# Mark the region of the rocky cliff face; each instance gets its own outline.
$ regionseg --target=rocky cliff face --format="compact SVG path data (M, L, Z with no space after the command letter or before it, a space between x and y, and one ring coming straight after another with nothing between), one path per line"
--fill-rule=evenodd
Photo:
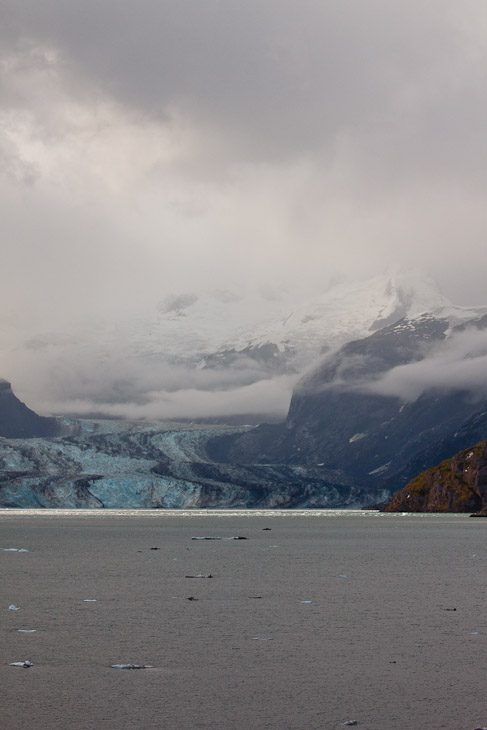
M382 510L388 512L476 512L487 507L487 441L485 440L472 447L465 449L451 458L443 461L438 465L423 472L413 479L393 497L391 502Z
M44 436L53 436L61 432L61 428L57 419L51 418L41 417L31 410L14 395L10 383L0 378L0 436L8 438L28 438Z

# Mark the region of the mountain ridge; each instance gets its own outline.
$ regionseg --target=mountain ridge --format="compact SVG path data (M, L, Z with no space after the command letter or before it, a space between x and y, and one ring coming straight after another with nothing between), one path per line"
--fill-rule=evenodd
M30 438L44 436L53 436L58 434L62 431L57 420L53 418L48 418L40 416L29 408L14 395L10 382L0 378L0 436L7 438Z
M282 424L264 425L243 434L209 445L213 458L243 463L256 462L298 464L305 466L324 465L355 484L370 487L375 484L397 491L421 470L485 437L487 433L487 319L483 309L458 308L442 309L436 314L423 314L410 319L404 319L365 338L348 343L327 356L320 365L305 376L295 388L287 417ZM462 369L470 376L476 367L477 382L470 388ZM452 451L445 453L448 444Z

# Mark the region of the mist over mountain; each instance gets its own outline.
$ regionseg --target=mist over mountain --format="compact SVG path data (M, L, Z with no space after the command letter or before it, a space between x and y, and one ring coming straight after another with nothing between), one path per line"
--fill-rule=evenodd
M416 275L383 277L381 271L429 270L449 299L463 305L484 302L487 259L487 153L484 142L487 111L484 80L487 57L485 6L476 0L397 4L374 0L354 4L305 0L166 3L130 0L76 3L3 0L0 33L0 231L2 246L0 285L0 373L12 382L16 393L40 413L99 413L130 418L217 417L249 413L285 416L294 385L325 351L369 334L373 329L445 304L432 286Z
M398 311L396 290L387 286L394 296L367 327L374 332L331 349L296 382L286 418L279 423L237 427L138 421L80 421L40 418L14 396L7 382L0 391L0 426L7 424L0 439L0 503L6 506L167 507L175 506L206 507L349 507L382 502L422 471L483 439L487 431L487 308L456 307L443 301L435 311L404 316L394 323L377 328ZM213 390L206 390L209 399L214 397L223 366L204 362L200 370L213 376ZM196 299L186 298L163 308L163 316L195 306ZM269 373L249 387L265 389L284 375ZM150 407L128 380L133 400L139 397L141 410ZM259 345L273 347L280 353L283 340ZM114 409L122 391L113 393ZM291 354L282 366L293 367ZM233 363L230 359L225 365L229 371Z
M326 357L318 367L301 379L294 391L288 415L283 424L263 425L251 431L215 444L214 457L242 463L281 463L321 467L355 483L370 486L374 484L397 490L419 472L484 438L487 431L487 312L485 308L475 309L450 307L401 320L365 338L348 343Z
M22 339L18 330L8 331L4 323L4 339L11 344L0 353L0 368L14 383L16 391L40 412L76 415L103 414L109 416L133 418L211 418L250 414L285 418L292 390L302 373L317 363L328 352L348 341L363 336L401 318L449 305L432 278L419 271L398 271L363 280L333 281L316 293L283 288L270 283L266 286L178 293L161 297L156 307L121 313L117 319L73 320L68 327L52 331L32 331Z

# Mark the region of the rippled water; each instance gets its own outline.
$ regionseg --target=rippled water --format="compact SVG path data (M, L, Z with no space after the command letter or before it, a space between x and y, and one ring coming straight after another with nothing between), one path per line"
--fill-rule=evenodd
M487 650L486 588L486 521L469 519L468 515L392 514L358 510L129 510L1 509L0 514L0 558L3 602L0 606L2 727L23 730L27 727L72 730L126 728L200 730L340 730L349 719L365 730L467 730L485 725L485 658ZM119 664L152 665L146 672L119 672L112 667ZM27 671L9 665L27 660L34 664ZM195 536L227 537L219 541L193 540ZM212 580L187 580L197 575L212 575Z

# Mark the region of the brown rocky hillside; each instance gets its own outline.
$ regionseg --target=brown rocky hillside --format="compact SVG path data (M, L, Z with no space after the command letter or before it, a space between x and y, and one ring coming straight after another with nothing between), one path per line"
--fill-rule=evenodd
M472 447L464 450L454 456L423 472L413 479L402 489L396 493L388 505L382 511L393 512L480 512L487 514L487 439Z

